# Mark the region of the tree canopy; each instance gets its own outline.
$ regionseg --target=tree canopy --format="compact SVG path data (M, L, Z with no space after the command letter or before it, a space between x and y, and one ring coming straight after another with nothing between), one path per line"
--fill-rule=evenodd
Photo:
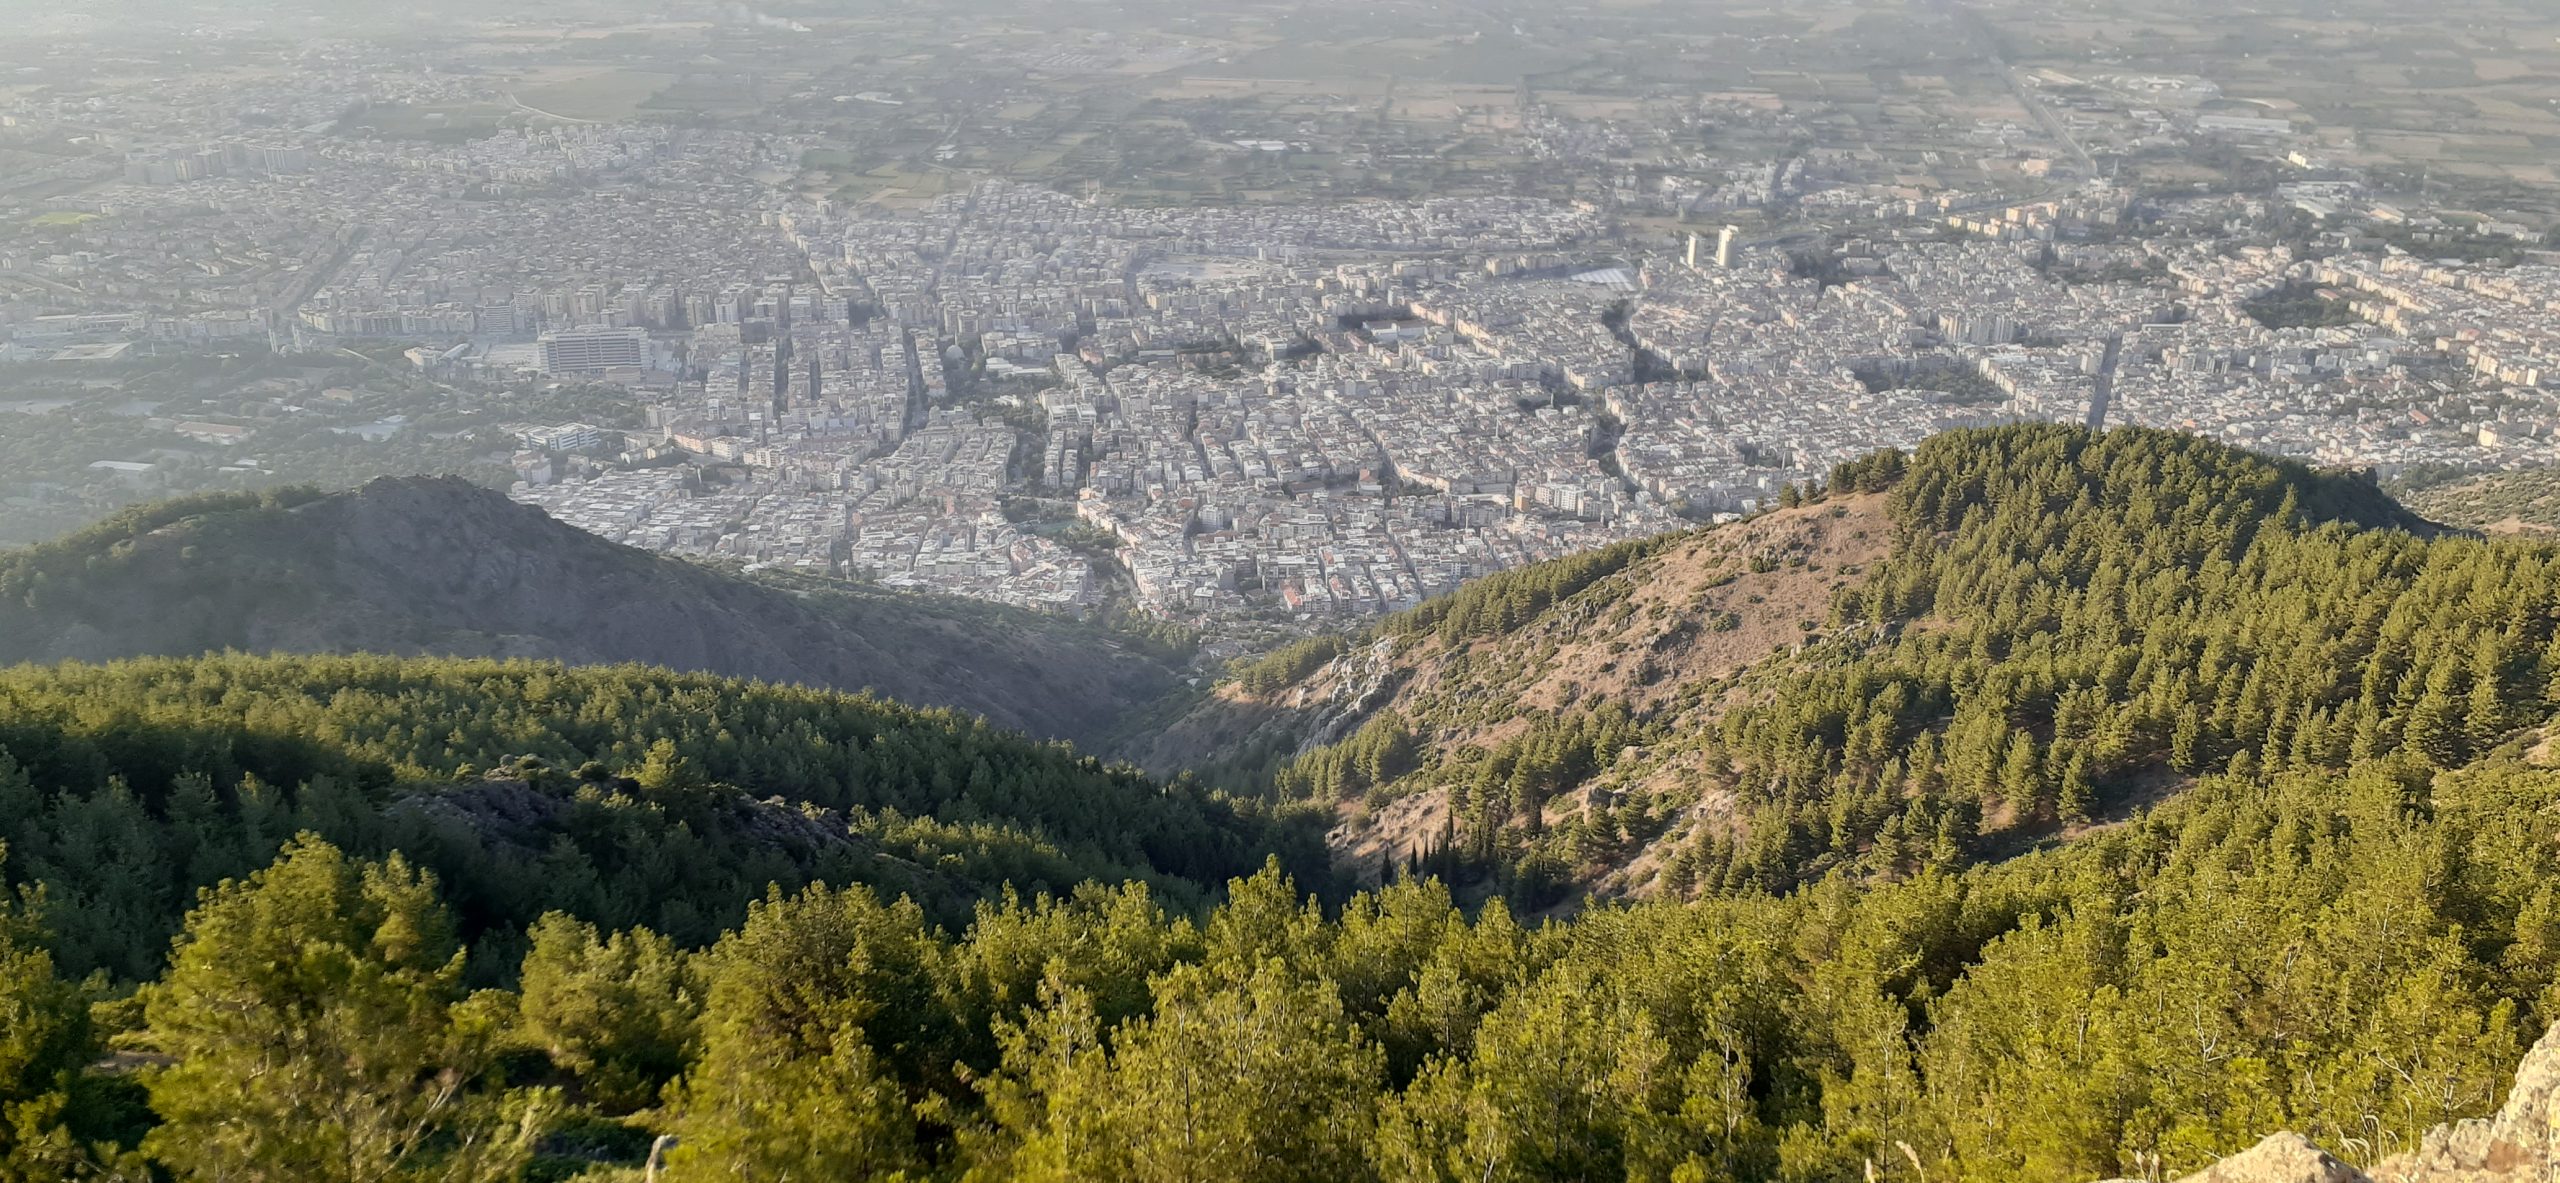
M0 825L13 892L0 911L0 1179L633 1180L656 1145L668 1179L1468 1181L1931 1183L2182 1173L2288 1127L2369 1163L2495 1103L2524 1045L2560 1017L2560 779L2541 736L2559 701L2560 550L2428 533L2365 484L2157 433L2017 427L1950 436L1835 473L1834 489L1888 490L1901 545L1839 593L1827 633L1731 680L1710 728L1603 702L1525 721L1463 764L1434 761L1430 719L1383 712L1290 769L1301 792L1367 792L1463 767L1470 795L1441 862L1346 896L1313 845L1312 818L871 700L652 673L488 662L233 658L0 672ZM1716 825L1663 833L1651 892L1521 918L1561 899L1596 823L1548 806L1630 750L1698 755ZM1570 610L1643 562L1640 547L1384 626L1496 643L1511 612ZM1484 892L1482 865L1506 859L1512 891Z

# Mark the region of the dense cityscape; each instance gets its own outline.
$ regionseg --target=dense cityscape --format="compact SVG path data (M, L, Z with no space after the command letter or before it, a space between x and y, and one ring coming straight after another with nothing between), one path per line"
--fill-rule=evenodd
M139 87L41 55L0 98L1 191L24 210L0 232L0 379L28 375L25 432L99 408L79 392L177 357L253 358L168 400L123 399L139 446L92 445L75 476L0 483L27 510L299 475L264 442L299 423L381 449L437 448L569 524L649 550L1079 613L1119 605L1186 625L1313 624L1407 607L1480 574L1765 507L1848 459L1955 427L2026 420L2167 426L2378 476L2547 466L2560 407L2560 261L2532 213L2482 213L2389 187L2389 165L2349 161L2333 128L2235 116L2204 77L1981 67L1999 116L1958 120L1953 102L1888 153L1814 135L1844 107L1746 87L1612 105L1520 87L1449 87L1467 148L1516 170L1405 195L1379 158L1422 117L1239 128L1214 154L1328 163L1225 200L1133 198L1110 183L971 165L1003 128L944 121L920 184L845 186L844 138L810 108L887 137L948 94L748 87L768 115L675 113L588 62L598 54L497 19L473 35L506 46L505 69L437 67L460 52L348 40L275 49L213 38L230 71ZM789 62L831 31L735 9L695 23L596 28L626 61L701 46ZM1027 75L1167 72L1192 89L1223 73L1209 37L1095 34L1086 56L1030 62ZM2162 162L2237 155L2252 184L2159 184ZM1974 17L1927 30L1961 51ZM290 365L313 357L356 366L316 376Z

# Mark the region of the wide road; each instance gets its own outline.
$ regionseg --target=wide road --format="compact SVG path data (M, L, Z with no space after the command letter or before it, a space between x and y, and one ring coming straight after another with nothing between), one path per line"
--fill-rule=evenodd
M1931 6L1946 12L1976 45L2019 103L2046 133L2066 147L2085 175L2095 175L2097 169L2093 158L2069 132L2066 122L2050 108L2039 94L2025 83L2001 53L1998 38L1988 21L1970 8L1960 3L1948 2Z
M2094 380L2091 404L2086 422L2087 428L2093 431L2103 429L2111 406L2113 387L2121 356L2124 338L2121 332L2108 337L2099 371Z

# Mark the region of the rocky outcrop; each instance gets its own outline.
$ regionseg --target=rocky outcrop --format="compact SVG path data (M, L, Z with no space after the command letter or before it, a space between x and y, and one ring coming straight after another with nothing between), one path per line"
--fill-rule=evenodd
M490 842L517 848L528 860L541 857L578 809L574 786L541 787L509 775L493 773L478 782L413 787L386 810L393 818L410 817L457 826L478 833ZM854 834L842 813L775 797L759 799L742 790L725 792L696 805L698 812L687 821L736 837L757 848L798 855L846 848L877 856L874 845ZM636 787L626 781L605 783L606 799L627 799Z
M2346 1165L2294 1133L2280 1133L2179 1183L2549 1183L2560 1178L2560 1026L2555 1026L2523 1059L2505 1104L2491 1117L2452 1123L2427 1132L2417 1150L2389 1158L2362 1172Z
M2416 1151L2380 1162L2369 1173L2377 1183L2545 1183L2560 1177L2560 1026L2553 1027L2523 1059L2504 1105L2492 1117L2449 1124L2429 1131Z
M2271 1135L2250 1149L2226 1159L2191 1177L2184 1183L2369 1183L2364 1174L2320 1149L2302 1136L2288 1132Z

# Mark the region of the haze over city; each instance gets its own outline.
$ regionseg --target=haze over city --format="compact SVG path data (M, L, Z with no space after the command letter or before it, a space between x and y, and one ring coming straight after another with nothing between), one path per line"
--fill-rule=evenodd
M435 467L469 473L603 536L654 549L1084 613L1112 604L1215 630L1318 621L1406 607L1474 575L1752 509L1842 460L1952 426L2029 419L2180 427L2314 461L2392 473L2539 467L2549 447L2550 266L2553 37L2518 8L2421 26L2384 6L2212 15L2017 5L1696 7L934 5L400 6L238 4L29 6L7 74L6 356L23 447L7 533L30 542L137 496Z

